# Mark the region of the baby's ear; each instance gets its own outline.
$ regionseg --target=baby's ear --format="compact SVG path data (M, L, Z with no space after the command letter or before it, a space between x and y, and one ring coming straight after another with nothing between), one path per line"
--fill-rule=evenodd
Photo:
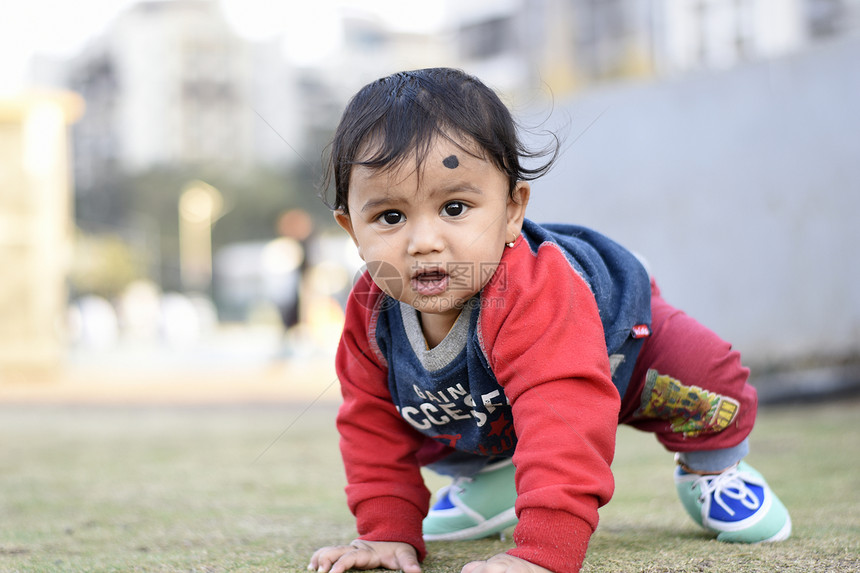
M508 230L513 237L518 236L521 230L530 196L530 183L523 181L519 181L516 186L508 201L507 210Z
M353 233L352 229L351 220L349 216L345 211L341 209L333 210L333 215L336 222L340 226L345 230L351 235Z
M359 255L361 255L361 250L352 225L350 216L342 210L335 210L333 215L338 225L348 233L359 251Z

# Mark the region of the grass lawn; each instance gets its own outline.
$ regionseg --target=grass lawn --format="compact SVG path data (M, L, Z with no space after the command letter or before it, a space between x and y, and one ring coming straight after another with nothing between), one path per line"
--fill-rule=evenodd
M316 404L303 414L304 404L290 405L181 407L0 405L0 571L304 571L310 554L320 545L350 541L355 532L346 507L331 404ZM617 491L614 500L602 510L601 525L591 542L584 572L637 571L645 572L860 571L860 400L839 403L765 409L760 414L749 461L763 472L793 514L794 534L788 542L769 546L733 546L714 542L683 514L671 480L672 458L649 436L621 427L616 461ZM469 560L488 556L512 546L509 539L430 544L426 573L456 572ZM444 484L435 477L428 482L432 490Z

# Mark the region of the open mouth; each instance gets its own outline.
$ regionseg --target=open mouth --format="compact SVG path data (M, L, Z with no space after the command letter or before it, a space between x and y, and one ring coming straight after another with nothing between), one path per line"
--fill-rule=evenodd
M411 284L414 291L423 296L431 296L438 295L446 291L448 287L449 279L449 274L440 268L429 269L421 270L412 275Z

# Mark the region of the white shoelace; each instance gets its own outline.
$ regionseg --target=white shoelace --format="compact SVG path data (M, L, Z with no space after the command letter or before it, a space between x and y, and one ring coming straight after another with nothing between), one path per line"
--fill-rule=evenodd
M458 493L462 493L465 489L465 484L471 483L475 479L472 477L459 477L454 479L453 483L451 484L450 488L455 490Z
M462 477L462 476L453 479L452 483L441 488L436 493L436 499L438 500L443 498L451 492L461 493L465 490L464 484L468 483L473 481L474 477Z
M734 517L735 511L723 500L723 496L738 501L750 510L757 510L762 502L757 495L749 488L737 469L733 468L717 475L704 475L697 479L694 485L701 485L700 499L703 501L713 495L713 500L730 515Z

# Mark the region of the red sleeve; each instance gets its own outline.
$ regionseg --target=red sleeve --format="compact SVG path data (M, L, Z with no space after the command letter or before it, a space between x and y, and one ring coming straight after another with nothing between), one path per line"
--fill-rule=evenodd
M537 257L522 240L503 259L507 281L492 282L485 290L484 298L493 297L504 304L487 303L482 312L480 328L483 348L491 367L511 403L515 429L518 439L515 454L518 524L513 535L517 546L508 553L560 573L580 571L590 537L598 524L598 507L608 502L615 488L610 466L613 457L620 399L611 379L602 325L594 296L585 281L576 273L558 248L549 244L541 246Z
M343 401L336 421L341 438L340 446L347 477L346 495L349 507L355 516L360 538L375 541L397 541L409 543L418 551L420 560L424 558L426 551L422 536L422 521L428 510L430 495L423 481L415 454L425 439L404 421L392 403L387 383L387 366L370 334L378 315L378 307L383 295L366 273L354 287L347 305L345 326L337 354L336 368L342 391Z

